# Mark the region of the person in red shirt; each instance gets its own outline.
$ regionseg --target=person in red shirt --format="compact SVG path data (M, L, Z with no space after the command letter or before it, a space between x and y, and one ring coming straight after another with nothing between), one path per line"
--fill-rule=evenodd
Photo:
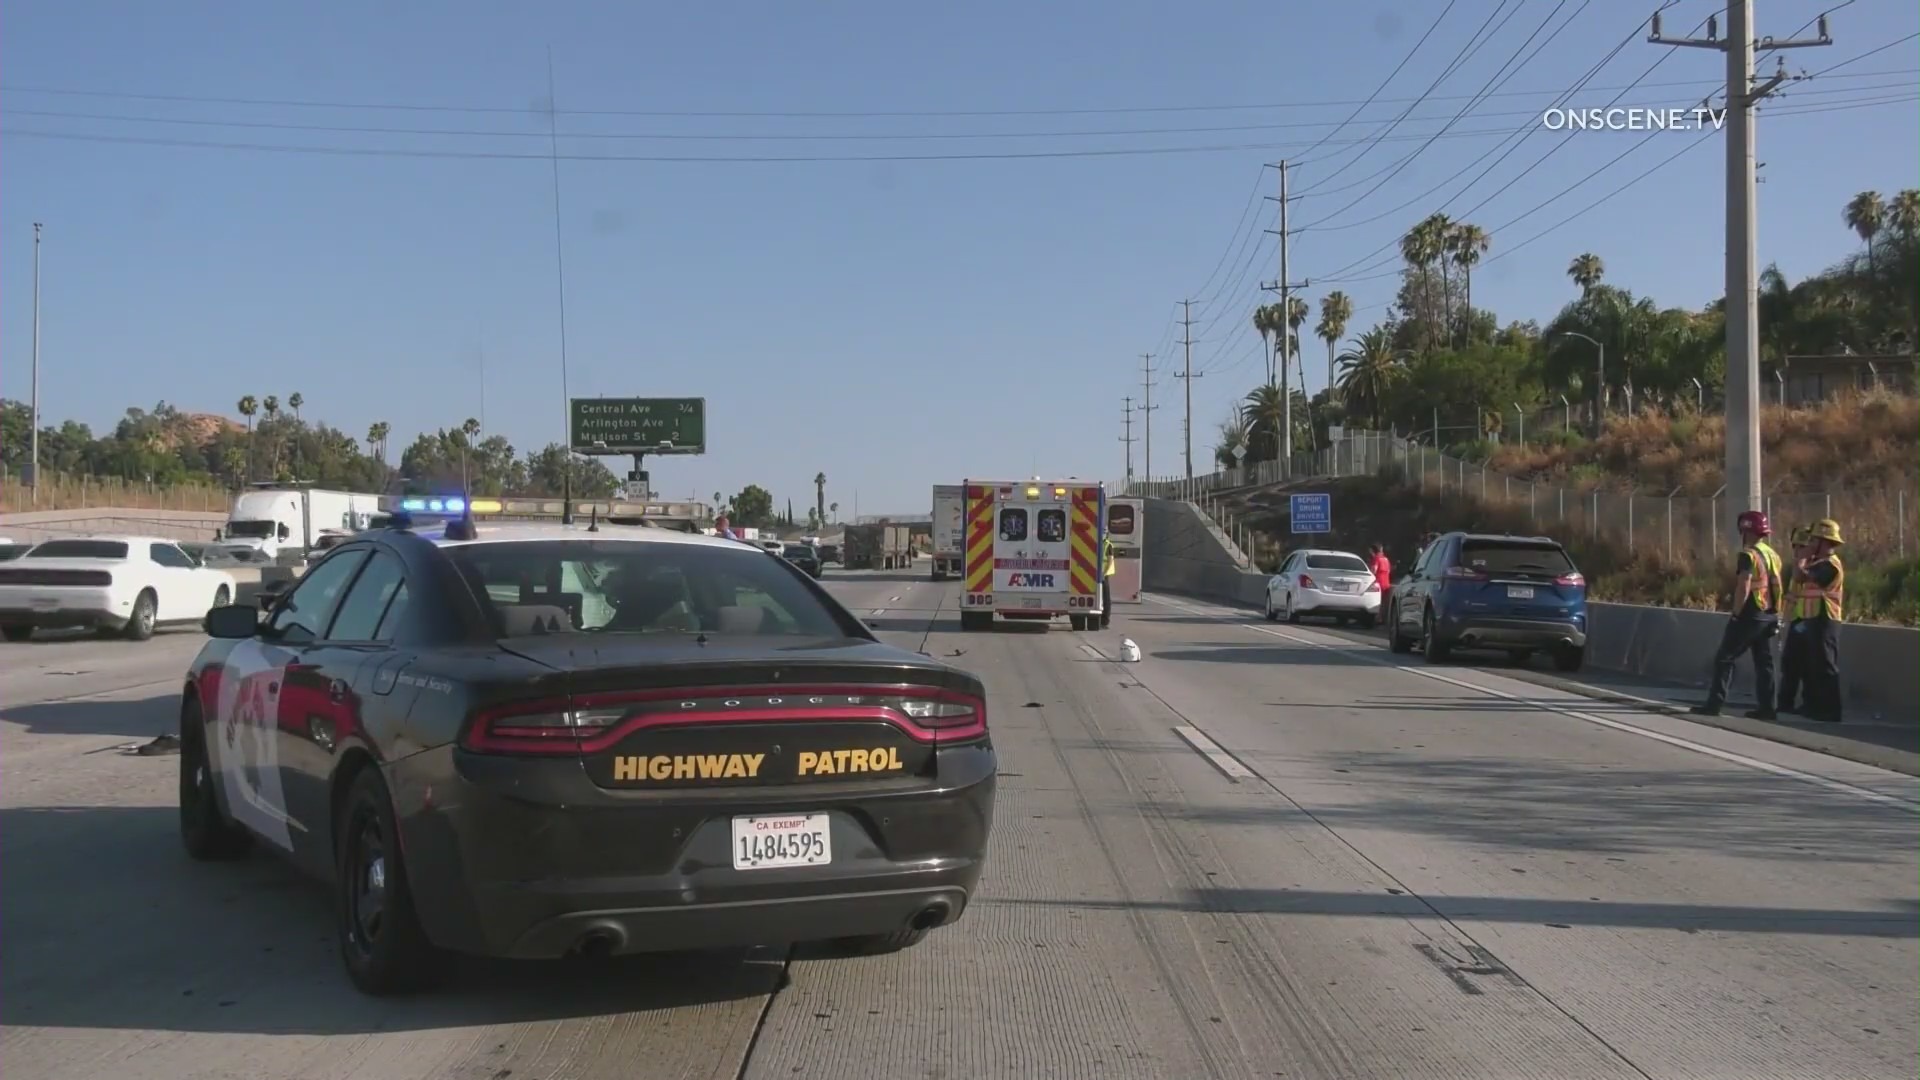
M1391 564L1382 544L1375 542L1371 547L1369 566L1373 573L1378 587L1383 594L1390 590L1391 582Z

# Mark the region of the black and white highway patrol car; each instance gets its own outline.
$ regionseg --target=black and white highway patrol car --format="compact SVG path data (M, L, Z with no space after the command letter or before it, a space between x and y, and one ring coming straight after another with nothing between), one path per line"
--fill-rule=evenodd
M982 683L961 670L886 645L802 571L751 546L653 527L406 520L337 545L266 607L222 606L207 614L208 642L186 675L181 716L180 826L187 851L198 860L233 859L262 844L332 886L346 971L361 990L380 995L427 985L448 953L537 958L826 940L860 951L896 950L961 917L981 872L994 806L995 766Z

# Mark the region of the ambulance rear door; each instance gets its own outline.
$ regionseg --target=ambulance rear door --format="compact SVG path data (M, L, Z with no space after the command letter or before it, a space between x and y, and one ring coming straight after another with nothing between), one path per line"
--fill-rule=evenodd
M1106 509L1106 530L1114 549L1116 569L1110 588L1113 603L1140 603L1144 578L1144 500L1137 498L1109 498Z
M996 595L994 608L1005 618L1048 618L1069 613L1071 542L1069 531L1070 493L1066 486L1033 481L1000 488L994 539L993 588Z

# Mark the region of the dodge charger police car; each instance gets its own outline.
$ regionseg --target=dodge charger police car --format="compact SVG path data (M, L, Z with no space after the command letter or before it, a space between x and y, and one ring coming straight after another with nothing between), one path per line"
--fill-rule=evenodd
M826 940L856 951L894 951L961 917L980 875L993 813L995 768L983 686L973 675L885 644L798 568L743 544L646 527L474 523L470 520L408 523L360 535L330 551L266 609L226 605L207 614L208 642L186 676L181 717L180 828L190 856L226 860L263 846L331 885L345 970L360 989L376 995L430 983L446 953L535 958Z

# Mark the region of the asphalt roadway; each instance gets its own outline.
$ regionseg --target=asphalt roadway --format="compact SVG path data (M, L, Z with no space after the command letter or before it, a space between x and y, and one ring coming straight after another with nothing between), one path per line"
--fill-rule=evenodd
M853 959L788 948L585 964L469 965L435 996L381 1002L357 996L339 971L323 894L266 857L229 867L191 864L175 838L175 757L136 757L117 750L174 728L178 679L201 638L173 631L144 644L82 640L0 646L0 1053L9 1079L596 1080L600 1078L1300 1078L1869 1080L1913 1076L1920 1000L1920 882L1913 778L1456 664L1433 667L1360 641L1180 599L1123 607L1109 631L959 633L954 588L907 574L829 573L829 586L891 641L974 670L986 680L1002 771L993 851L980 894L958 924L895 956ZM1115 663L1124 636L1144 651L1139 664Z

